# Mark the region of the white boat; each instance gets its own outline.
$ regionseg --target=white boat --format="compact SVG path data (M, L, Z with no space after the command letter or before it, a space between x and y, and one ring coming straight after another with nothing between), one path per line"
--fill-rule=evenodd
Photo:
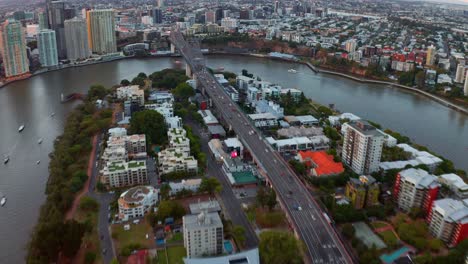
M288 72L291 73L296 73L298 72L294 69L289 69Z
M0 205L3 207L6 203L7 200L5 196L3 196L0 201Z
M23 125L21 125L18 129L19 132L22 132L23 131L25 126Z
M9 156L5 156L4 161L3 159L5 165L6 164L9 162Z
M51 117L52 117L56 114L54 113L55 112L51 113Z
M43 142L43 138L39 138L38 143L39 144L41 144Z
M40 164L40 160L39 159L36 163L36 164Z

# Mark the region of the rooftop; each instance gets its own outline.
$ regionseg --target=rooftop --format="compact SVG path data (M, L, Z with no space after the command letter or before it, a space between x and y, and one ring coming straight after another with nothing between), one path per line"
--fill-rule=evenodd
M249 250L230 255L216 257L202 258L184 258L184 263L187 264L260 264L259 251L257 247L253 249Z
M345 170L341 162L335 162L333 156L328 154L324 151L300 151L299 154L305 162L307 166L311 167L315 167L315 171L318 176L338 174L342 173Z

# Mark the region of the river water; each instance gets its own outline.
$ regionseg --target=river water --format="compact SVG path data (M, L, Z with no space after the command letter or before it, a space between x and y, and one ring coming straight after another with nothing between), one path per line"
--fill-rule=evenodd
M52 151L54 139L62 133L65 117L76 103L60 104L60 95L75 92L85 92L91 84L101 84L109 86L119 83L121 79L130 79L140 72L149 73L174 66L175 59L170 58L142 59L133 59L123 60L77 68L72 68L36 76L30 79L14 83L0 89L0 155L9 154L10 162L6 165L0 164L0 192L8 196L8 203L0 209L0 263L19 263L24 262L25 247L38 216L40 207L45 199L44 191L48 175L48 154ZM419 95L395 88L383 86L358 83L344 78L313 73L305 66L291 63L246 57L224 56L209 56L206 63L213 68L223 67L227 70L238 73L243 69L260 76L263 80L277 83L284 86L303 90L307 97L326 105L332 103L342 112L351 112L363 118L372 120L410 137L415 142L427 146L432 150L454 161L457 167L468 171L468 117ZM18 133L18 128L22 124L26 125L23 133ZM289 68L297 69L297 74L287 73ZM43 144L37 144L38 138L43 138ZM41 164L36 164L39 159Z

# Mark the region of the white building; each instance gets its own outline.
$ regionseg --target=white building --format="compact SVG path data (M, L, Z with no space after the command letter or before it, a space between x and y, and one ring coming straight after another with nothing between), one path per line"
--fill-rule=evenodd
M186 136L186 132L184 129L180 128L172 128L174 129L169 129L167 133L169 141L169 148L173 148L178 150L178 152L183 153L188 156L190 153L190 141Z
M225 18L222 18L221 21L221 26L225 28L231 30L229 29L234 29L238 27L238 20L234 18L230 18L229 17Z
M342 159L345 164L352 168L353 171L361 175L367 175L378 170L384 142L384 135L366 121L358 120L360 121L352 121L343 125L344 129L344 140L342 154Z
M455 80L455 82L459 83L463 83L465 78L465 75L468 68L463 64L465 63L459 63L457 66Z
M345 49L348 53L352 53L356 50L357 46L357 41L355 39L351 39L345 42Z
M468 199L461 201L447 198L448 199L435 200L427 218L430 233L435 237L440 239L452 247L456 245L467 237L466 231L468 227Z
M44 30L40 30L37 36L38 40L37 42L38 46L40 62L42 67L50 67L58 65L58 55L56 38L56 34L54 30L46 29L42 29Z
M262 128L275 127L278 125L278 121L276 116L275 116L270 113L263 113L261 114L250 114L249 117L254 123L255 126L259 128Z
M468 198L468 186L461 177L455 174L451 173L449 174L444 174L439 176L438 180L441 184L445 185L454 193L456 197L460 199L464 199Z
M108 162L101 172L102 174L102 182L108 185L113 188L136 185L147 184L148 180L147 173L146 160L136 161L124 162L120 161L116 162Z
M120 99L129 100L133 102L137 102L140 106L144 105L144 90L140 89L138 85L132 85L130 86L125 86L117 88L117 98Z
M149 101L156 103L156 104L169 103L173 104L174 102L174 97L172 93L164 91L159 91L161 92L155 92L150 94L148 100Z
M170 195L174 195L183 190L189 190L193 192L197 192L200 186L202 180L200 179L190 179L186 180L182 180L181 182L169 182L169 185L171 189L170 191Z
M336 126L340 125L342 120L355 121L360 120L361 118L351 113L343 113L343 114L336 116L329 116L328 119L330 123L331 126Z
M408 165L415 166L423 164L427 166L430 171L434 171L438 165L442 163L442 159L441 159L426 151L420 151L407 144L399 144L396 146L407 152L411 153L411 159L409 160L401 161L381 162L379 166L382 170L397 169L403 169Z
M158 153L158 169L160 174L165 174L173 172L181 172L196 173L198 169L198 162L193 156L189 156L185 153L183 153L176 149L172 148L168 148Z
M156 205L158 198L158 190L151 186L138 186L129 189L121 194L118 200L119 214L119 219L123 221L127 221L132 218L140 218L144 216L148 212L152 206Z
M218 213L208 213L202 212L197 215L187 215L183 217L184 246L186 249L188 259L210 255L219 255L223 253L223 225Z
M198 112L203 118L205 125L209 126L210 125L214 125L219 124L219 123L215 116L214 116L210 110L198 110Z

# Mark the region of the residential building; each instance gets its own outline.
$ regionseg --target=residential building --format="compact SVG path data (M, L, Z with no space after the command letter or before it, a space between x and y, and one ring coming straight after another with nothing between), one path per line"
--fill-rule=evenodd
M206 11L205 14L205 22L206 24L211 23L216 23L216 13L213 11Z
M144 105L144 90L140 89L138 85L133 85L129 86L125 86L117 88L117 90L116 94L118 99L130 100L131 102L135 102L142 106Z
M97 9L87 11L87 18L88 34L89 46L93 53L102 54L113 53L117 52L116 41L115 28L115 24L114 11L111 9Z
M342 126L342 130L344 133L344 140L342 154L342 159L345 164L349 166L352 170L358 174L370 174L378 170L384 142L385 136L374 127L366 121L360 120L347 122Z
M186 155L186 156L190 155L190 140L187 138L185 129L180 128L172 128L174 129L169 129L167 133L169 142L169 147L172 148L177 149L179 153L182 153Z
M202 212L197 215L187 215L183 217L184 246L186 250L188 258L194 258L213 255L219 255L223 253L223 225L218 213L210 213Z
M355 209L361 209L365 207L374 206L379 204L379 201L378 201L380 190L378 182L371 176L361 176L358 178L350 178L346 186L345 193L346 197L350 200Z
M463 83L465 79L465 75L468 68L464 65L464 62L460 62L457 66L455 80L455 82L459 83Z
M24 31L20 22L13 20L6 20L1 26L0 31L0 49L3 60L5 75L6 78L21 76L29 73L29 61L27 55L27 50Z
M467 96L468 96L468 74L466 74L466 76L464 86L464 95Z
M429 225L429 232L435 237L440 239L445 242L448 246L453 247L463 240L468 238L468 199L462 200L456 200L448 198L434 201L431 209L426 219Z
M440 185L437 181L437 177L421 169L410 168L399 172L397 175L394 186L393 195L396 202L399 208L407 212L408 212L413 208L421 208L426 213L428 213L432 206L432 204L436 198L440 187Z
M158 170L161 175L173 172L179 172L196 173L198 170L198 163L196 159L192 156L188 156L187 154L183 153L176 149L172 148L168 148L158 153Z
M357 41L355 39L351 39L345 42L345 49L348 53L352 53L356 51L357 45Z
M445 174L441 175L438 177L438 181L443 185L447 186L449 188L456 198L461 199L467 199L468 197L468 184L464 182L464 180L459 176L455 174L451 173L449 174Z
M249 117L253 122L256 127L261 128L265 128L276 127L278 126L278 122L277 117L273 115L270 113L264 113L260 114L250 114L248 115Z
M56 45L59 59L66 59L66 53L65 34L64 30L65 12L65 2L63 1L46 0L46 5L48 21L49 27L48 28L55 31L56 35Z
M248 250L232 254L229 254L225 256L214 257L192 258L184 258L184 264L237 264L235 263L242 264L260 264L259 252L258 248Z
M121 194L118 200L118 204L119 212L118 216L121 221L127 221L132 218L142 218L150 210L152 206L156 205L158 198L158 190L151 186L138 186L129 189Z
M216 200L211 200L206 201L203 202L199 201L195 203L190 203L189 205L190 213L193 214L198 214L204 211L209 213L214 212L220 213L221 212L221 208L219 202L215 199Z
M335 162L333 155L329 155L324 151L299 151L297 155L298 162L304 163L306 167L310 170L310 174L313 176L322 177L338 175L344 172L344 168L341 162Z
M234 18L230 18L229 17L225 18L222 18L221 21L221 26L227 29L234 29L238 27L238 20Z
M38 35L37 40L40 62L42 67L50 67L58 65L58 58L56 38L56 34L54 30L46 29L38 31Z
M106 165L102 171L102 182L109 185L110 187L115 188L130 186L136 185L147 184L148 180L147 173L146 161L142 160L140 161L136 161L124 162L120 161L116 162L111 162Z
M255 102L255 111L257 114L268 113L272 114L274 116L278 119L280 119L284 117L284 109L278 104L272 101L260 100Z
M162 11L160 8L155 8L152 10L152 14L153 24L161 24L163 20L163 16Z
M384 170L397 169L402 169L409 165L414 167L418 165L424 165L428 167L431 172L432 172L436 169L438 165L442 163L442 159L426 151L420 151L407 144L399 144L396 146L407 152L411 153L411 158L410 160L383 162L380 163L379 167ZM389 145L388 143L385 144Z
M202 180L200 179L190 179L186 180L183 180L179 182L169 182L170 189L170 195L174 195L183 190L188 190L193 192L197 192L200 186Z
M148 100L149 101L158 104L167 103L169 103L173 104L174 102L174 97L172 93L165 91L161 91L157 92L150 93Z
M91 55L91 51L88 44L88 34L87 30L86 21L82 19L76 17L69 20L65 20L64 24L65 36L66 47L67 53L67 59L74 61L88 59Z
M436 49L432 44L431 46L427 48L426 61L426 65L432 66L435 63Z

